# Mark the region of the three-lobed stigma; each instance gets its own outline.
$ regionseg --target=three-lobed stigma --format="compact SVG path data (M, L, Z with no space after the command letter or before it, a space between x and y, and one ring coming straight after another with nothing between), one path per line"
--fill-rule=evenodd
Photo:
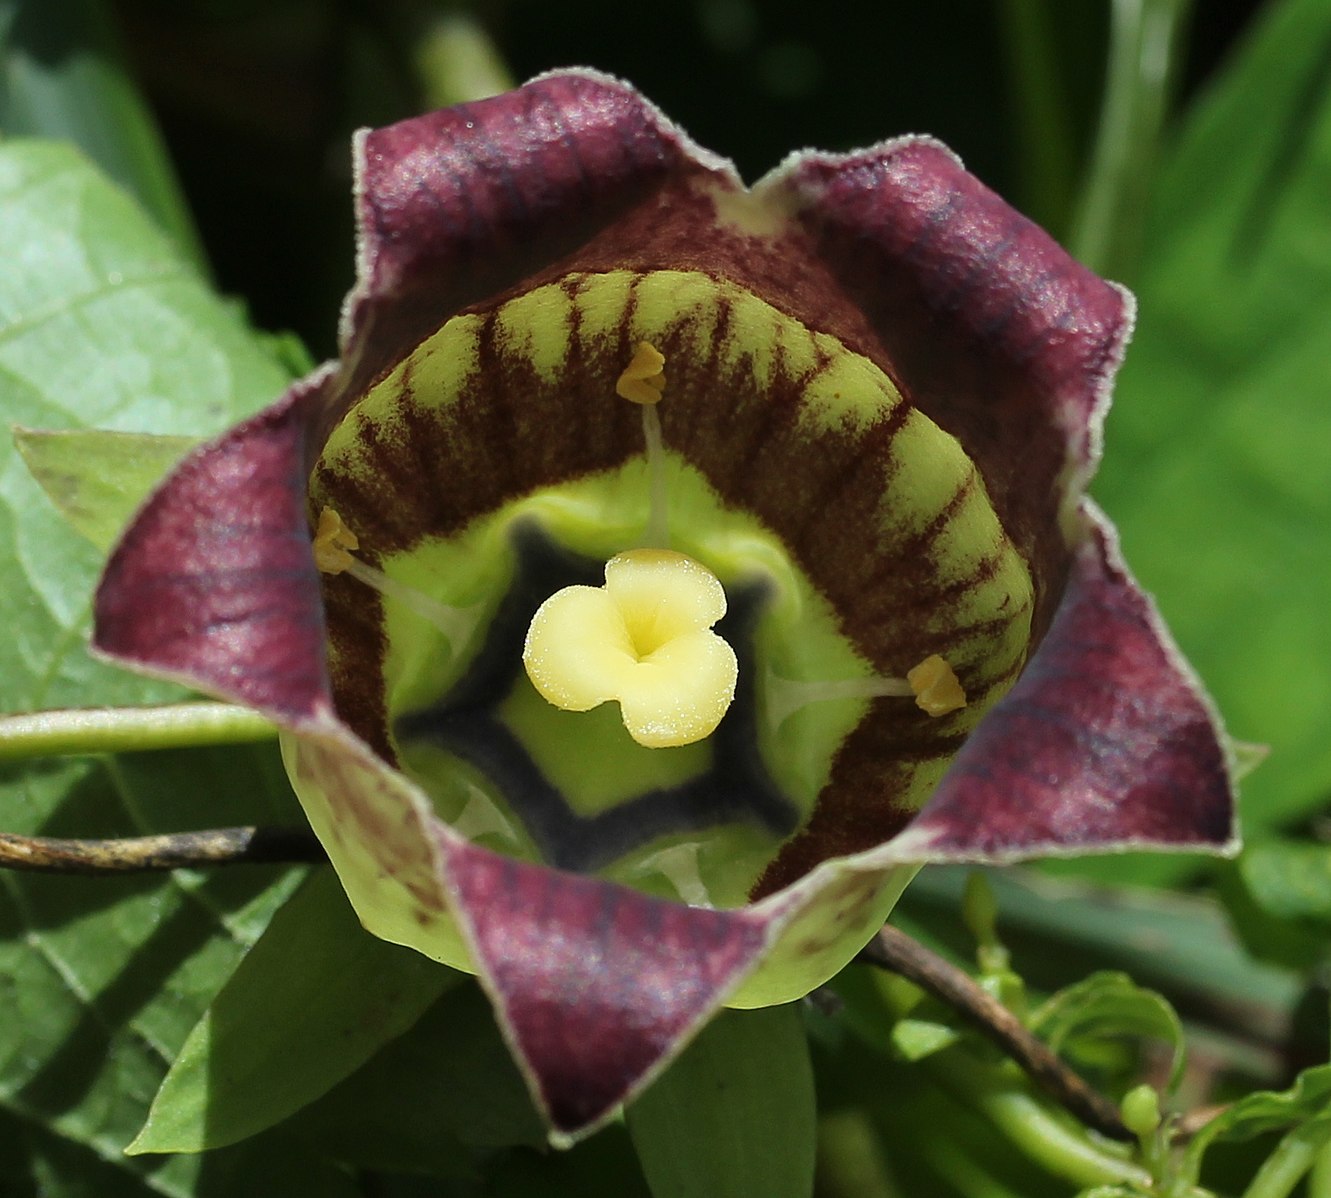
M729 644L711 629L727 610L723 585L705 566L686 555L667 550L638 549L619 554L607 563L604 587L572 586L558 591L543 603L531 621L523 652L524 665L535 688L547 701L566 711L587 711L607 701L618 701L626 729L637 743L654 748L682 746L704 739L714 731L733 701L738 673L737 659Z

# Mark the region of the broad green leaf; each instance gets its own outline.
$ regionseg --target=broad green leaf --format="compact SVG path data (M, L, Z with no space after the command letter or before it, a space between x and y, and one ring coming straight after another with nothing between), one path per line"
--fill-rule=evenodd
M247 1146L216 1160L133 1161L123 1156L169 1064L200 1014L297 879L292 871L259 867L212 873L106 879L0 874L0 1142L5 1144L1 1189L34 1188L46 1198L89 1193L130 1198L189 1198L208 1176L223 1178L221 1193L254 1190L270 1165ZM276 396L289 380L286 372L137 208L68 147L41 143L0 143L0 405L5 421L50 428L98 426L196 436L213 433ZM89 602L101 555L69 528L31 477L5 435L0 440L0 695L0 710L11 712L58 706L134 704L178 698L179 689L137 678L93 661L85 651ZM301 819L274 748L270 747L51 760L0 769L0 827L12 832L75 836L110 836L245 823L289 824ZM283 1191L295 1198L338 1191L306 1153L308 1180Z
M387 1044L368 1063L292 1118L283 1130L315 1143L332 1158L358 1167L429 1173L436 1176L464 1175L475 1167L471 1149L490 1150L514 1145L545 1146L547 1132L497 1026L489 1002L470 978L438 999L407 1034Z
M815 1140L815 1102L806 1035L798 1004L748 1011L723 1011L627 1110L628 1126L654 1198L803 1198L812 1193Z
M1170 1087L1176 1085L1182 1072L1185 1049L1181 1022L1170 1004L1160 995L1136 985L1128 975L1116 972L1101 972L1063 989L1051 997L1033 1013L1029 1022L1032 1031L1044 1039L1055 1052L1075 1054L1085 1042L1112 1037L1150 1037L1165 1042L1171 1053Z
M144 1129L127 1150L130 1154L194 1152L234 1143L273 1126L318 1097L364 1064L381 1046L405 1032L442 993L463 976L410 950L377 939L362 930L332 870L315 871L275 917L191 1032L155 1098Z
M1225 1109L1199 1131L1189 1143L1184 1154L1181 1173L1193 1181L1198 1176L1204 1156L1212 1145L1219 1142L1247 1140L1262 1134L1312 1122L1325 1123L1331 1120L1331 1064L1304 1069L1290 1089L1280 1092L1265 1091L1250 1093Z
M1108 425L1106 460L1094 489L1121 528L1126 555L1215 696L1234 736L1271 745L1271 757L1245 781L1243 816L1250 833L1311 810L1331 791L1331 740L1325 732L1325 712L1331 705L1331 622L1325 617L1331 601L1331 357L1331 229L1325 200L1331 189L1331 77L1326 0L1287 0L1266 6L1249 42L1188 115L1158 179L1139 284L1140 316ZM1189 862L1158 860L1134 871L1137 877L1175 877ZM1105 876L1124 877L1128 863L1105 865Z
M32 475L72 527L99 549L108 552L134 511L164 474L197 442L195 438L97 430L36 430L15 428L14 439L19 452Z

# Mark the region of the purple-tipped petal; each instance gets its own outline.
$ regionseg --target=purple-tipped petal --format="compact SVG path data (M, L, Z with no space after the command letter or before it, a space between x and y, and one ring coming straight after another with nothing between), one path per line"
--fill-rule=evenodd
M291 390L283 400L186 458L148 500L112 554L96 594L94 648L122 663L292 720L309 715L327 698L326 635L319 578L312 557L306 512L307 413L319 405L331 375L324 370Z
M618 885L520 862L442 835L445 870L477 964L495 1000L501 1022L554 1127L565 1134L590 1131L661 1069L754 967L766 946L770 916L693 908L655 899Z
M849 156L799 156L765 185L777 196L787 195L820 255L872 323L887 353L893 374L924 413L960 440L979 467L1008 534L1022 547L1054 602L1067 552L1060 529L1098 458L1101 419L1132 322L1132 298L1073 260L1052 238L965 171L953 154L928 139L905 139ZM1041 629L1050 615L1047 603L1036 622Z
M1234 796L1217 716L1172 641L1151 602L1128 573L1109 523L1087 504L1089 535L1077 552L1063 599L1047 635L1015 686L970 736L922 813L892 847L918 860L1000 860L1136 847L1223 851L1236 847Z
M580 247L672 178L714 174L729 178L728 165L697 148L632 87L591 71L554 73L492 99L458 106L367 132L357 144L361 277L348 303L344 333L355 354L353 388L371 380L455 312L503 292Z

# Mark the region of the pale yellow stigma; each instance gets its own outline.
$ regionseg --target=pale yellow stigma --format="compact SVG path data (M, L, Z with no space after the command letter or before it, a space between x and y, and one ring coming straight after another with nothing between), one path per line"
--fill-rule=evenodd
M640 342L630 363L621 374L616 384L616 392L620 397L641 405L654 405L662 399L666 381L664 371L665 357L648 342Z
M932 717L937 717L965 707L967 702L966 695L949 663L941 655L933 654L907 673L907 680L915 696L917 706Z
M587 711L607 701L618 700L625 727L636 742L655 749L698 742L714 731L733 701L738 671L734 650L711 628L727 611L722 583L704 566L686 555L665 550L640 549L619 554L607 563L605 587L572 586L553 594L535 613L526 638L523 661L534 687L547 701L566 711Z

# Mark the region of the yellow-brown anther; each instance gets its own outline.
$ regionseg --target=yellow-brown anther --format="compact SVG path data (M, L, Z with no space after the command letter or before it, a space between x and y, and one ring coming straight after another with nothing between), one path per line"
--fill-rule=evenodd
M966 695L950 665L942 656L935 653L907 672L907 679L914 694L917 706L932 717L937 717L965 707L967 702Z
M337 512L330 507L324 507L320 514L312 546L316 566L320 572L332 575L338 574L349 568L355 560L351 553L360 547L357 536L345 526Z
M620 397L641 405L656 405L662 398L666 381L664 371L665 357L648 342L640 342L629 364L621 374L616 384L616 392Z

